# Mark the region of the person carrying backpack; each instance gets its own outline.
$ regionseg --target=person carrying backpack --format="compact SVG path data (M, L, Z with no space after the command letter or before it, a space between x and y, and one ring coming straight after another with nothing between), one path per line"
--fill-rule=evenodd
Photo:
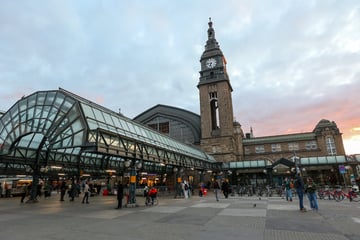
M304 190L304 183L302 178L300 174L298 173L297 173L294 180L294 186L296 190L299 200L299 207L301 212L306 212L306 209L303 204Z

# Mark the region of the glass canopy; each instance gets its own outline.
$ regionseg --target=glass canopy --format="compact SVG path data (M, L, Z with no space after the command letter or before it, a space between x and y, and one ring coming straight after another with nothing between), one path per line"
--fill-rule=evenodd
M10 109L0 117L0 165L0 169L6 164L16 163L30 166L39 165L43 167L53 165L59 165L70 171L88 171L96 169L100 171L109 168L119 169L124 167L123 163L128 159L168 164L178 166L201 168L210 168L216 162L214 158L197 148L179 142L167 136L134 122L130 119L65 90L60 89L53 91L41 91L21 99Z

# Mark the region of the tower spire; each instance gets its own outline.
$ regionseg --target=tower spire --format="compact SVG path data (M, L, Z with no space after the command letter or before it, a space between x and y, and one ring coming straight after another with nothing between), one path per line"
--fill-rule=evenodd
M215 31L213 27L213 23L211 19L211 17L209 17L208 27L209 26L207 33L208 33L208 39L206 43L205 49L209 50L214 49L220 49L219 45L215 38Z

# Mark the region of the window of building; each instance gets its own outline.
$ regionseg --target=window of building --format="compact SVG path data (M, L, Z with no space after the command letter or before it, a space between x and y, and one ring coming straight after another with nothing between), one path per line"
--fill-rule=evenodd
M297 143L288 143L288 150L291 151L298 151L299 149L299 144Z
M281 144L272 144L271 146L272 152L280 152L281 150Z
M258 145L256 146L255 147L255 153L264 153L265 152L265 148L264 145Z
M211 118L212 130L214 130L220 128L219 114L218 103L217 96L217 92L210 92L209 94L210 100L210 104Z
M326 137L326 141L327 151L329 155L336 155L336 148L335 143L333 137L329 136L330 137Z
M251 153L250 149L247 147L244 148L244 153L247 155Z
M317 148L317 142L315 141L310 141L306 142L305 146L306 150L316 150Z
M165 134L169 134L169 122L161 122L163 123L149 124L148 125L149 127L155 130Z

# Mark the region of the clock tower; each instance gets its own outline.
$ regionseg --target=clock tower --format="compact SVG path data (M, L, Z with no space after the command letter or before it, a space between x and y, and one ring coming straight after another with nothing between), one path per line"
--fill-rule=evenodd
M239 124L234 124L233 113L232 98L231 94L233 90L226 70L226 60L215 38L215 32L213 28L213 24L210 17L208 25L209 27L207 32L208 38L205 46L205 50L202 55L200 61L201 65L200 78L197 86L199 90L200 100L201 132L201 148L208 153L214 156L217 161L226 162L239 160L239 155L242 143L242 132Z

